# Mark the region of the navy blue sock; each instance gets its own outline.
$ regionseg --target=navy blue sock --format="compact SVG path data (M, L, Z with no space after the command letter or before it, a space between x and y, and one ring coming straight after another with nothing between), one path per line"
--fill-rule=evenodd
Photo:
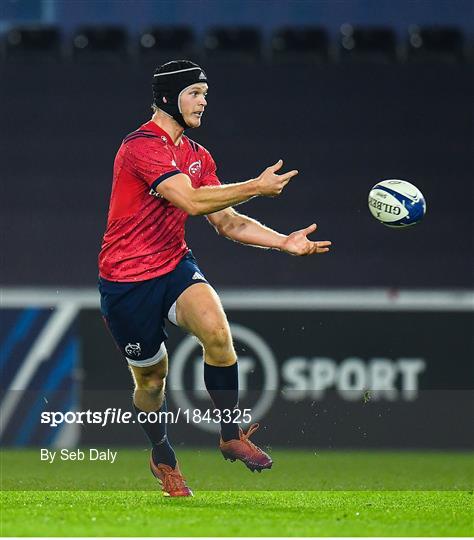
M145 432L152 445L152 457L153 461L156 465L161 464L165 464L175 468L177 460L173 449L169 442L167 435L167 425L165 421L153 423L148 421L144 422L143 421L139 424ZM158 416L160 412L167 413L167 404L165 396L162 406L156 413ZM137 415L142 411L133 403L134 409ZM141 418L145 417L142 413Z
M204 364L204 379L206 387L214 404L215 408L221 410L227 409L232 410L238 406L238 367L237 362L234 365L221 367ZM239 438L239 425L233 422L225 422L225 413L221 422L221 435L223 440L226 441Z

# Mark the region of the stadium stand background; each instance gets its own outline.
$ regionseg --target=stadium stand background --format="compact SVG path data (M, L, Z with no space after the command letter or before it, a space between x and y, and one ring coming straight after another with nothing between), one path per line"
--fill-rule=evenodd
M454 422L472 403L472 270L472 2L452 1L265 2L265 18L256 2L185 2L3 2L0 14L3 33L0 67L1 220L2 346L2 388L21 388L2 397L6 442L16 445L52 443L57 434L36 428L35 418L48 392L50 404L63 411L75 406L104 407L104 397L117 393L117 406L129 406L129 376L100 320L94 286L97 278L96 260L106 219L113 158L122 138L149 118L154 55L140 49L140 37L150 26L187 25L194 31L191 57L202 63L210 79L209 105L201 129L188 134L209 149L215 157L222 181L242 180L256 174L280 157L301 172L279 199L255 199L240 209L284 233L317 221L321 239L332 239L335 248L329 256L300 259L237 245L216 236L203 218L190 218L187 237L209 279L220 289L234 287L238 298L227 295L230 321L253 329L273 350L282 393L285 384L300 384L303 393L289 404L279 395L264 421L293 427L286 440L274 429L271 444L336 446L467 447L473 443L464 421ZM309 377L316 356L328 358L337 369L364 378L378 357L397 370L397 397L385 397L371 409L364 406L358 389L355 402L332 385L332 394L312 399ZM367 192L379 179L396 177L413 181L427 197L428 212L423 224L405 231L388 230L374 221L367 208ZM275 58L272 54L273 35L280 27L312 24L328 33L328 58ZM421 28L441 25L458 30L463 38L462 54L435 54L421 59L412 54L413 23ZM209 33L215 25L256 26L259 58L210 50ZM51 56L9 49L7 38L13 27L40 23L58 28ZM123 29L112 52L83 54L76 38L86 34L84 26L113 25ZM349 47L348 22L359 28L388 27L387 39L365 52ZM401 365L406 357L422 361L416 394L403 395ZM138 431L113 434L114 442L144 444ZM192 440L185 428L176 437L209 445L208 434L195 430ZM83 443L109 443L111 434L83 433ZM256 310L252 288L271 288ZM177 351L184 337L171 330L169 351ZM260 366L249 391L257 391L266 377ZM68 433L56 445L77 442L78 433ZM249 342L238 342L239 354L245 355ZM293 292L290 300L276 291L290 288ZM314 417L314 405L329 414Z
M249 178L280 157L301 173L278 200L253 200L241 209L284 233L316 221L321 229L317 236L334 241L332 256L300 260L235 245L217 237L202 218L190 220L187 237L211 280L219 286L268 286L268 273L271 268L273 286L316 286L465 287L471 284L470 257L472 242L470 227L471 202L466 195L472 188L472 60L468 54L472 36L468 1L446 2L405 2L403 10L389 2L359 2L265 2L268 13L262 26L255 2L238 11L236 2L203 2L199 11L193 2L139 2L140 10L128 3L100 2L6 2L6 15L17 16L4 30L35 15L43 22L57 24L61 31L62 60L49 62L5 59L1 64L0 141L6 159L2 165L2 229L4 233L2 283L10 285L93 285L96 277L96 258L105 223L114 154L122 138L149 117L150 83L155 57L136 53L140 32L153 25L193 21L196 45L192 57L204 64L211 82L209 105L202 128L189 134L213 153L223 182ZM396 32L398 48L406 44L409 24L455 24L463 30L467 57L462 61L401 62L343 62L339 53L332 62L294 64L267 61L239 62L204 54L205 34L215 24L228 24L230 17L235 24L258 24L262 34L262 51L271 46L271 34L281 26L303 22L327 27L331 47L341 48L340 24L349 21L366 25L389 23ZM385 230L368 215L365 196L376 180L393 177L411 180L427 195L428 213L424 224L407 232ZM88 61L71 58L71 44L81 24L124 24L132 53L104 58L92 52Z
M289 1L267 0L260 2L243 2L239 0L227 0L223 2L216 0L161 0L154 2L143 0L117 2L113 0L70 2L63 0L26 0L14 1L3 1L0 19L4 26L9 26L13 23L38 20L59 25L64 32L71 33L80 24L117 24L125 26L131 32L139 33L151 23L173 25L185 23L192 26L198 34L203 34L208 27L216 25L257 25L266 35L281 25L304 25L316 23L327 28L331 33L336 34L343 23L349 22L366 25L389 25L402 36L410 24L457 26L472 36L472 2L468 0L399 0L395 2L388 0L344 0L335 2L331 0L307 0Z

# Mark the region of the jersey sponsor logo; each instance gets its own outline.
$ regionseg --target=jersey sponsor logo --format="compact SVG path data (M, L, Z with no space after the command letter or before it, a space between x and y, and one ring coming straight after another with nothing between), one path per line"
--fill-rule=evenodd
M189 170L190 175L194 176L200 173L201 171L201 161L199 160L194 162L189 166L188 172Z
M133 357L138 358L141 354L141 347L139 342L135 343L128 343L125 347L125 352L129 357Z
M163 198L163 196L158 192L152 188L151 188L148 194L158 198Z
M198 272L197 271L193 274L192 279L193 280L205 280L204 276Z

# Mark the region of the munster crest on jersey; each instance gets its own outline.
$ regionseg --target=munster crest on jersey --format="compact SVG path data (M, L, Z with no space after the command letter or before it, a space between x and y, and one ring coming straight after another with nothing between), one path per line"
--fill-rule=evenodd
M189 166L189 171L190 175L195 176L201 172L201 161L199 160L194 162Z

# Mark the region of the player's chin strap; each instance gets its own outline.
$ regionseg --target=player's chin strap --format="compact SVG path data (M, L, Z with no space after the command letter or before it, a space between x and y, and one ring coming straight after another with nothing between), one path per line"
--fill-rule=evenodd
M179 116L182 120L182 123L178 120L177 120L185 129L191 127L186 124L186 123L182 114L181 106L180 104L180 100L182 95L186 90L192 86L192 84L191 84L180 91L180 92L177 99L177 104L179 115Z
M153 81L153 94L154 104L173 118L184 128L189 128L182 115L179 102L182 94L185 90L194 84L201 83L207 83L207 78L203 70L198 65L192 65L194 66L170 71L160 71L154 74Z

